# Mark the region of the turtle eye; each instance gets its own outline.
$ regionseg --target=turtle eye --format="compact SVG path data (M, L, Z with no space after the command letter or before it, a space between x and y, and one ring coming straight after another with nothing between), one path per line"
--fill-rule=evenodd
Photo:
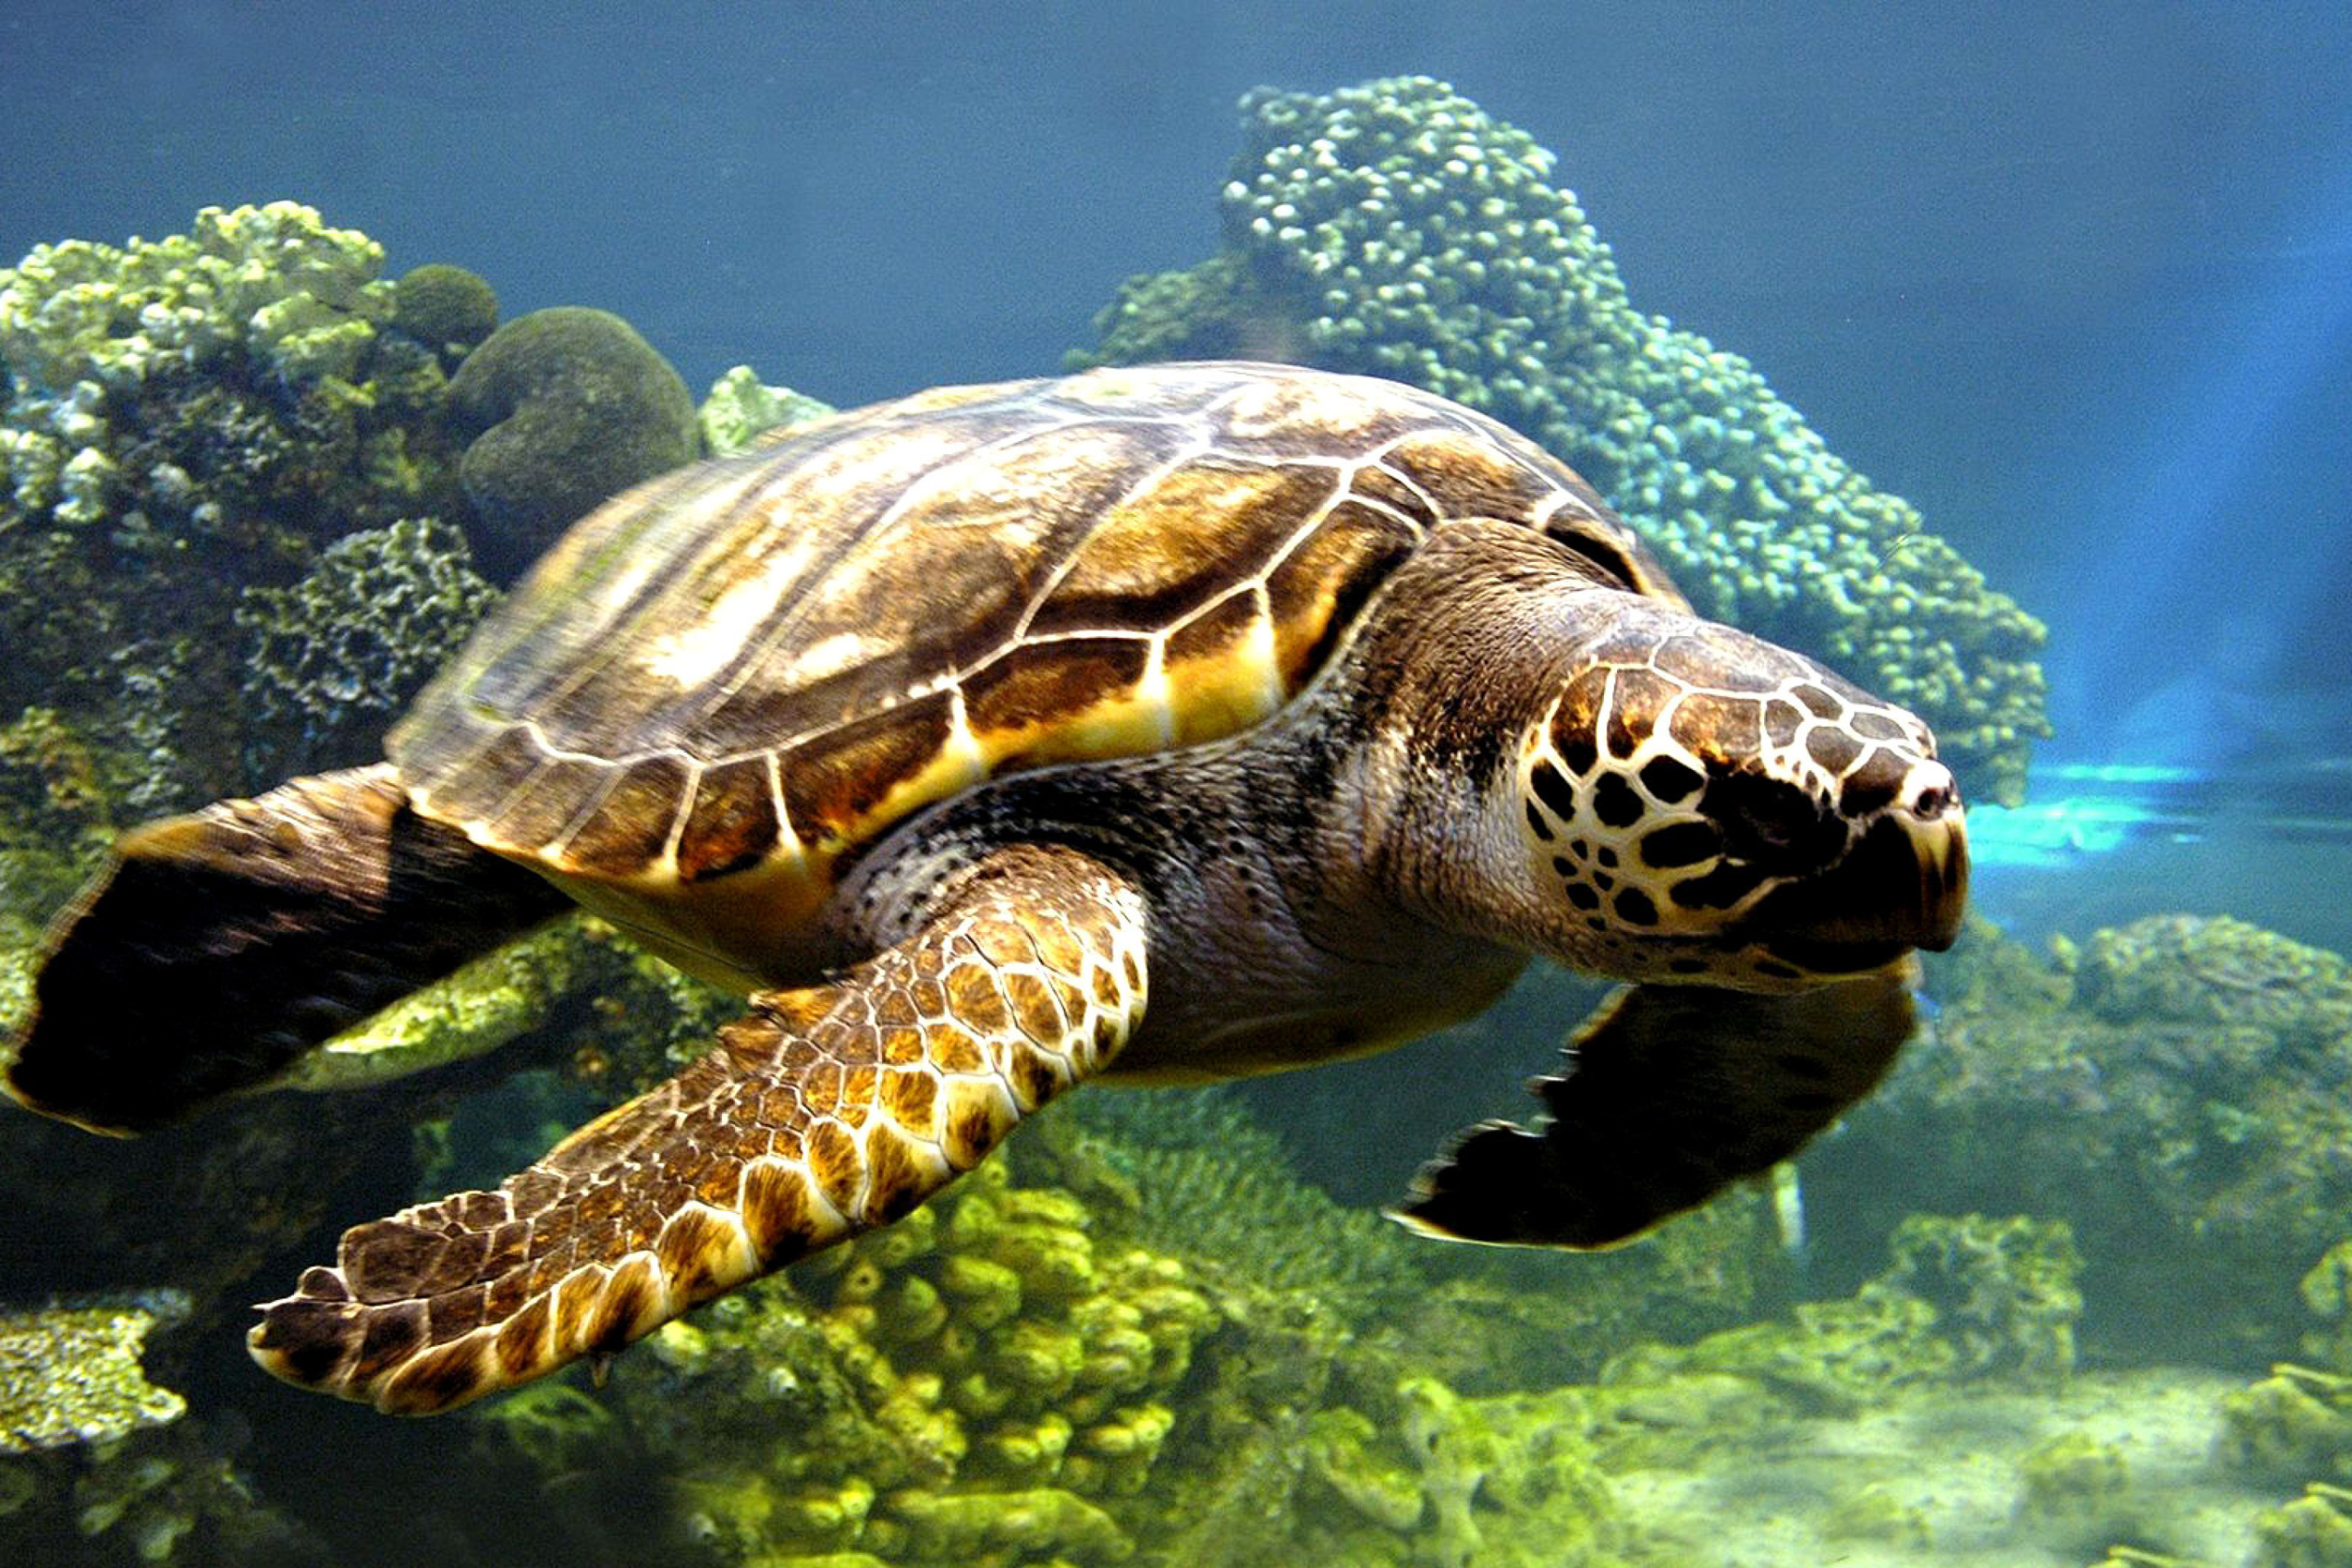
M1822 807L1808 792L1785 781L1753 773L1739 772L1719 775L1710 782L1701 800L1700 810L1717 826L1727 854L1770 875L1801 874L1828 863L1844 848L1848 834L1844 823Z

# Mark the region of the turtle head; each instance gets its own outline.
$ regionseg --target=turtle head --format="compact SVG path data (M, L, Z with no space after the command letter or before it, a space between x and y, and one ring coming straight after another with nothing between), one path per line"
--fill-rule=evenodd
M1956 938L1965 900L1967 860L1963 812L1953 779L1923 721L1796 653L1653 602L1612 594L1583 616L1596 629L1580 639L1566 684L1521 739L1515 779L1514 823L1543 894L1554 952L1579 967L1631 979L1697 981L1755 989L1790 988L1879 969L1916 947L1942 950Z

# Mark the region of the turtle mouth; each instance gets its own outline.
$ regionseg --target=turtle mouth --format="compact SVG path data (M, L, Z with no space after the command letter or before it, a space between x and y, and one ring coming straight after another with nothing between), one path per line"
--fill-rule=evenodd
M1817 975L1855 974L1882 968L1913 949L1947 951L1958 937L1966 906L1968 859L1964 819L1957 807L1931 816L1893 811L1873 823L1838 862L1821 875L1784 885L1767 894L1741 923L1741 934L1783 962Z

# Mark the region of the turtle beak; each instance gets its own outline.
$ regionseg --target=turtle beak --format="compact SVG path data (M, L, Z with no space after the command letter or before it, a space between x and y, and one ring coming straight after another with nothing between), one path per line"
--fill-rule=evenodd
M1945 952L1958 939L1965 911L1969 868L1964 811L1948 769L1925 759L1913 766L1893 803L1867 825L1836 865L1816 877L1788 884L1767 895L1744 923L1774 954L1815 974L1855 973L1878 969L1916 947Z

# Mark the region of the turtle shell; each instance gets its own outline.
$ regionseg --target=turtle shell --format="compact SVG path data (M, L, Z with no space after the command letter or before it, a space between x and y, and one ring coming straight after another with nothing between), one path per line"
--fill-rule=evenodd
M1215 739L1264 721L1315 679L1382 579L1436 526L1471 516L1523 523L1560 536L1638 592L1676 598L1654 561L1582 480L1531 443L1464 407L1402 384L1276 365L1194 363L935 391L838 416L751 452L684 468L625 492L574 525L428 688L389 740L416 808L563 880L595 908L599 888L672 904L755 875L764 922L803 921L822 904L839 858L926 805L1016 767L1133 754Z

